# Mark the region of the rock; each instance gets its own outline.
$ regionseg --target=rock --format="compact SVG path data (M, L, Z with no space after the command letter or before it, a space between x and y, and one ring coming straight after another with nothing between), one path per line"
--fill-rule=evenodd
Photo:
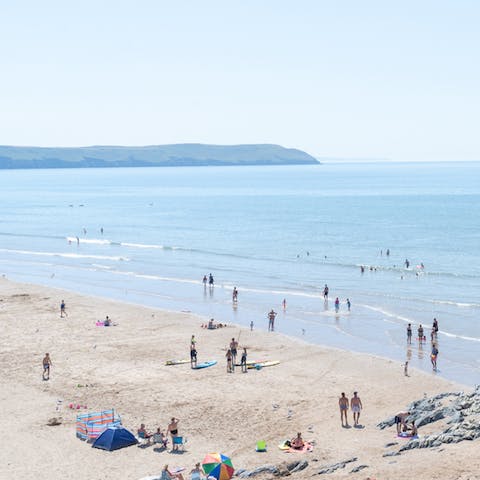
M62 418L52 417L47 421L47 425L50 426L56 426L62 424Z
M398 442L390 442L386 444L385 447L386 448L388 448L392 446L398 445Z
M262 473L270 473L276 475L280 472L277 466L273 465L265 465L257 467L253 470L249 471L245 470L237 470L234 475L240 478L250 478Z
M400 453L396 451L392 452L389 452L382 455L382 457L384 457L399 456L400 454Z
M367 465L361 464L363 465L360 465L354 468L349 472L351 473L355 473L360 471L364 469L370 467Z
M332 473L339 469L344 468L349 463L355 462L359 458L355 457L351 457L353 458L349 459L339 462L335 464L325 466L316 473L319 475Z
M290 464L287 465L287 469L292 473L297 472L303 470L308 466L308 462L306 460L302 460L300 461L294 462Z

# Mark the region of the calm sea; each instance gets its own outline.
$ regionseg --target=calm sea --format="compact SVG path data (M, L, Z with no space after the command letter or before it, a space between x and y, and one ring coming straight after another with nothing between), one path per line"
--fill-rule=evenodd
M410 358L410 366L431 371L429 338L433 317L439 321L439 375L472 385L480 382L480 163L450 163L326 164L317 166L94 169L0 171L0 272L12 279L68 289L177 311L189 311L224 322L267 328L267 311L277 310L276 331L310 342L375 354L403 361ZM406 324L413 323L415 338L418 324L426 326L427 344L406 346ZM216 280L214 289L204 288L201 278L211 272ZM233 309L231 296L234 285L239 289L238 305ZM323 302L323 285L329 284L329 302ZM335 297L340 299L339 313L334 312ZM351 300L351 311L347 312L346 299ZM281 308L284 297L288 308ZM100 319L109 312L99 312Z

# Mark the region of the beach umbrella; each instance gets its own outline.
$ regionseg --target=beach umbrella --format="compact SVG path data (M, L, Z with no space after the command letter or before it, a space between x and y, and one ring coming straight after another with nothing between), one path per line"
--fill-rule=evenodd
M230 480L234 473L234 469L230 458L220 453L211 453L206 455L202 463L203 470L208 477L213 477L219 480Z

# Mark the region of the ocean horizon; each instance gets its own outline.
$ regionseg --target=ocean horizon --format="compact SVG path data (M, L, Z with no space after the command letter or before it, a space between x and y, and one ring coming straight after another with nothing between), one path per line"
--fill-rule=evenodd
M257 167L164 167L66 170L3 170L0 178L2 209L0 228L0 272L12 280L40 284L174 311L186 311L222 322L267 330L267 311L276 310L276 331L311 343L387 357L430 372L430 334L433 318L439 321L437 375L469 385L480 384L479 342L480 232L480 162L340 163L307 166ZM406 345L406 324L411 323L415 334L411 346ZM415 339L418 325L423 324L427 341L422 344ZM216 281L213 288L203 286L202 277L211 273ZM233 286L239 290L237 305L232 303ZM323 301L324 284L329 286L328 302ZM337 296L341 305L336 313L334 303Z

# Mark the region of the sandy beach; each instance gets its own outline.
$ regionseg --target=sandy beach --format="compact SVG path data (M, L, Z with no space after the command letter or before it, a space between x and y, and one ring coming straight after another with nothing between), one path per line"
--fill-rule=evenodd
M187 472L209 452L221 452L231 457L235 468L251 469L264 464L278 465L298 458L308 460L307 469L291 475L299 479L313 476L323 466L358 456L358 461L325 477L361 479L432 478L479 479L480 460L477 441L411 451L392 457L383 457L388 442L397 442L395 427L379 430L375 425L408 406L411 401L441 392L473 389L445 381L435 375L412 370L407 378L400 363L380 358L311 345L273 332L243 329L233 325L215 331L200 328L206 320L187 313L169 312L0 279L0 318L2 329L0 356L2 380L0 417L4 436L0 453L0 478L38 479L135 479L160 474L162 466L185 467ZM121 415L123 425L135 433L141 422L149 429L165 428L173 416L179 419L179 433L187 438L185 453L177 454L134 446L112 452L95 449L75 437L76 414L112 408ZM232 337L239 338L240 347L248 347L248 360L279 360L279 365L242 374L238 367L233 375L226 372L225 352ZM360 419L361 428L341 428L338 401L341 391L349 397L357 390L364 407ZM217 365L203 370L192 370L189 365L165 366L167 359L188 358L191 334L196 336L199 362L217 359ZM285 453L276 446L283 440L294 436L301 431L304 439L314 443L313 453ZM50 381L42 381L42 358L47 351L51 354L52 364ZM107 315L118 325L108 328L95 326ZM257 440L266 440L267 453L254 452ZM420 436L431 433L438 427L434 424L420 429ZM60 318L60 301L65 300L68 317ZM47 422L52 417L62 418L59 426L48 426ZM357 473L348 473L361 463L369 467ZM70 403L88 406L79 410L67 408ZM254 478L272 478L265 473Z

